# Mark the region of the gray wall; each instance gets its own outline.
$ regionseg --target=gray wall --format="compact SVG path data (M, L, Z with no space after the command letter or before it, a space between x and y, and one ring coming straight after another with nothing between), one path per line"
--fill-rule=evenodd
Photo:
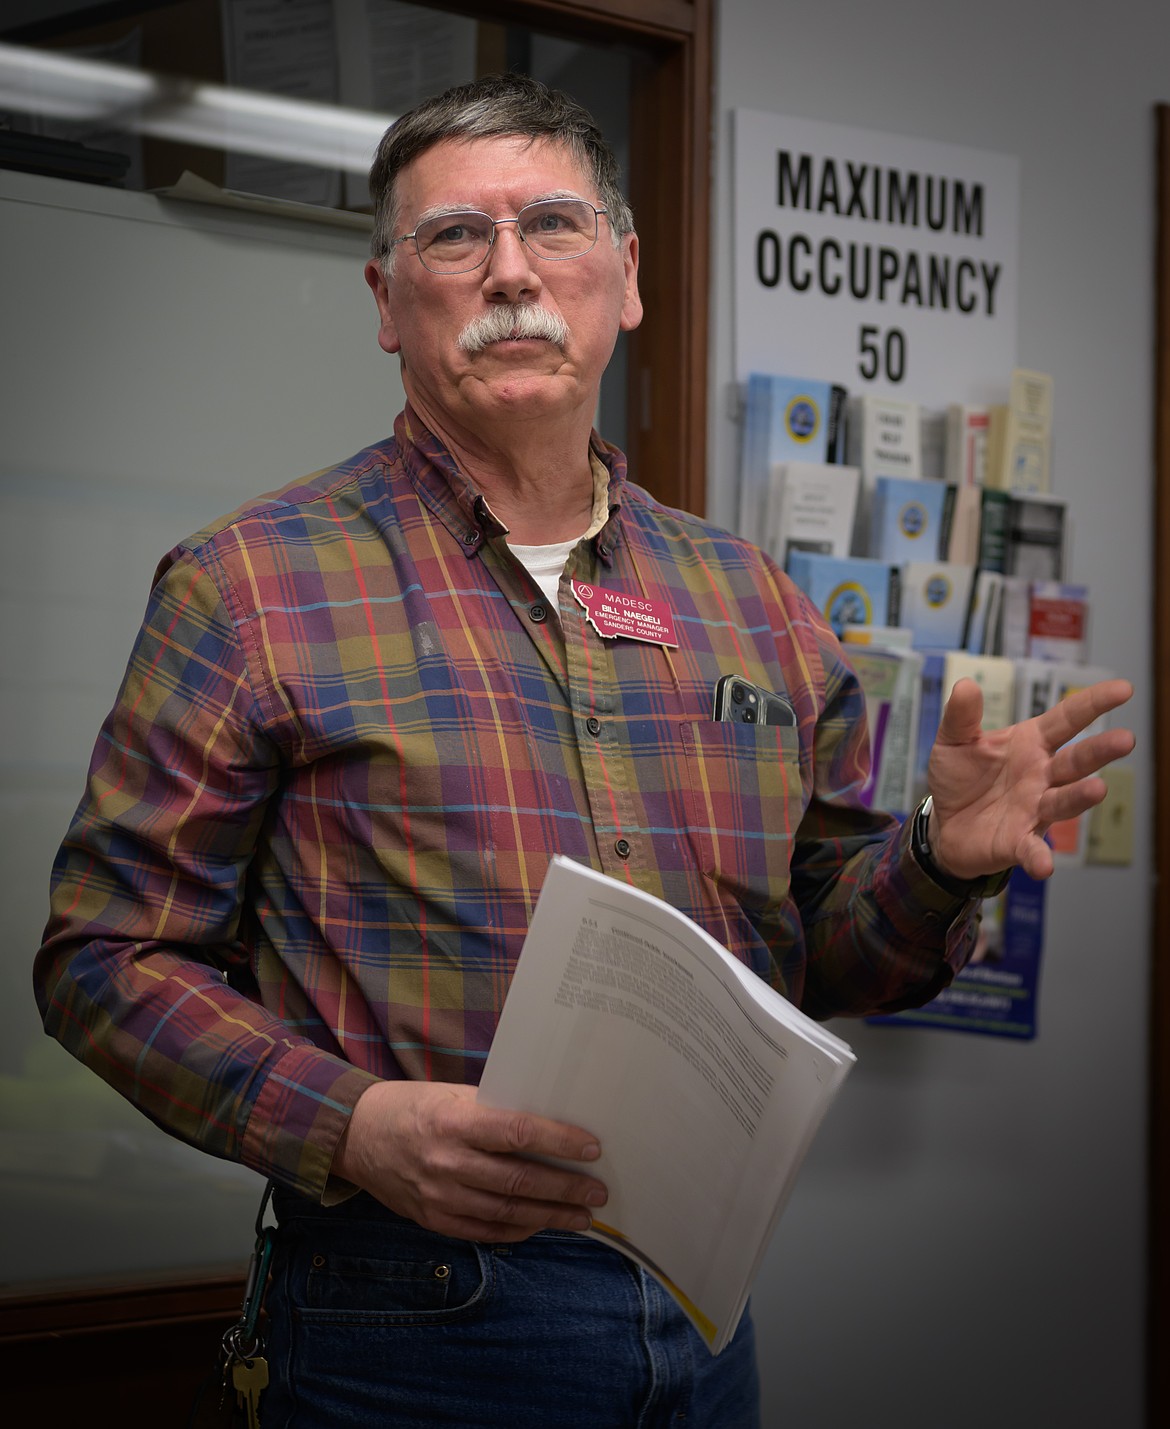
M859 1054L859 1065L829 1118L781 1224L755 1297L768 1429L972 1429L979 1425L1125 1429L1141 1423L1150 806L1150 604L1151 596L1154 103L1170 100L1170 7L1158 0L1123 0L1109 7L1001 0L954 7L932 0L720 0L718 40L710 510L728 523L736 438L722 399L731 377L731 109L749 107L1014 154L1022 160L1018 362L1055 376L1055 490L1069 499L1076 523L1070 577L1092 587L1092 659L1135 680L1138 852L1132 869L1060 870L1051 886L1037 1041L1022 1045L944 1032L837 1025Z

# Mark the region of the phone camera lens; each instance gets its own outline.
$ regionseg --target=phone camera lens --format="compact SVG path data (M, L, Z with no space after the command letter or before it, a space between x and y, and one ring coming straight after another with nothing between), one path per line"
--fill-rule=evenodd
M732 686L731 696L734 703L742 703L745 697L745 691L742 685L736 684Z
M757 719L757 715L754 709L748 708L743 711L742 718L742 722L750 724L755 723Z

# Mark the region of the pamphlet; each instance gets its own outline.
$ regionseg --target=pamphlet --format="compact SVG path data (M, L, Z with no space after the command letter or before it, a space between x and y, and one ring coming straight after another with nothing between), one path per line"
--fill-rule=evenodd
M870 740L871 762L870 776L860 792L861 802L904 818L915 803L915 766L924 656L916 651L849 643L848 656L865 694Z

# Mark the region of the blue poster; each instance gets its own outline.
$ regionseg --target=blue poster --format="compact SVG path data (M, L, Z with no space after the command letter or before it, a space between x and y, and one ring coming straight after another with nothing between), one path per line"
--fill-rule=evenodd
M1031 879L1022 869L1016 868L1003 894L984 902L979 936L972 959L951 985L923 1007L868 1019L875 1024L923 1026L1029 1040L1037 1036L1036 1008L1044 929L1045 882Z

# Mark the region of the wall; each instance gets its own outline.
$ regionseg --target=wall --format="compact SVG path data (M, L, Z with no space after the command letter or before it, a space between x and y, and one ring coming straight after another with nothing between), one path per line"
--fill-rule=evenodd
M730 523L736 435L723 400L731 378L731 110L740 105L1018 155L1022 161L1018 362L1055 376L1055 490L1069 499L1076 522L1070 576L1092 587L1092 658L1135 680L1138 852L1132 868L1058 872L1052 887L1036 1042L1018 1045L965 1035L838 1024L859 1055L859 1066L825 1127L778 1232L755 1297L767 1425L819 1429L1132 1426L1142 1422L1147 973L1150 930L1150 655L1153 384L1153 104L1170 99L1170 7L1147 0L1123 0L1108 9L988 0L977 6L940 6L927 0L786 0L721 0L718 25L711 513Z

